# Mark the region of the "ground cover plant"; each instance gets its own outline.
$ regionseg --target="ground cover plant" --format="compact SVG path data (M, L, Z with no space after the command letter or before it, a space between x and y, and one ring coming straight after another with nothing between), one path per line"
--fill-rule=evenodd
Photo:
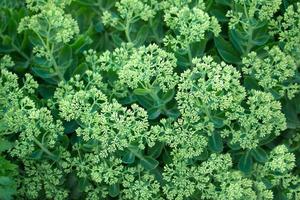
M300 2L296 0L0 0L0 200L16 199L95 200L261 200L300 200L300 73Z

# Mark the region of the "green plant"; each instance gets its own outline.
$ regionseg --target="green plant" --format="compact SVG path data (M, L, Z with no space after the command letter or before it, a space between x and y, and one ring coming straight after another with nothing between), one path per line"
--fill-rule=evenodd
M179 200L197 200L201 199L222 200L266 200L277 199L298 200L300 196L300 106L300 62L300 4L295 0L73 0L1 0L0 6L0 200L19 199L62 199Z

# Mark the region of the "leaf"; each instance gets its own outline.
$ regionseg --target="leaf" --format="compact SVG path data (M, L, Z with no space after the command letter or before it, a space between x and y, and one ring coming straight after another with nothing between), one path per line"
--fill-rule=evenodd
M83 35L79 35L75 41L75 42L70 45L73 50L75 54L77 54L83 51L84 47L86 47L87 46L93 42L91 38L87 35L85 34Z
M198 156L197 155L196 160L198 160L202 161L207 160L208 156L209 158L209 153L207 149L204 149L202 153Z
M119 34L120 33L112 33L111 36L113 41L116 45L117 46L122 46L120 45L124 42L121 38Z
M238 167L242 172L246 173L250 173L253 167L253 161L250 151L247 151L246 153L241 156L239 160Z
M268 160L268 156L264 149L260 147L259 147L255 149L253 149L251 150L251 154L255 160L259 162L264 163Z
M154 158L158 158L161 154L164 147L164 144L160 142L156 143L153 147L149 148L149 156L153 157Z
M120 191L120 186L117 182L117 184L110 185L109 188L109 195L112 197L117 197L119 195Z
M161 108L159 107L152 107L154 108L150 108L148 111L148 118L151 120L158 118L159 116L162 112Z
M231 63L237 64L241 63L240 55L239 54L234 48L231 43L230 43L221 37L223 36L218 36L220 37L214 38L214 42L217 49L220 55L226 62Z
M70 143L70 141L69 137L65 134L59 137L59 141L61 146L67 149ZM57 152L58 154L61 152Z
M243 54L246 48L247 44L247 40L249 40L245 37L246 35L246 33L242 33L240 30L236 29L231 29L229 32L229 37L230 41L240 54Z
M102 22L100 21L98 21L95 25L95 29L97 33L100 33L104 31L104 26Z
M148 96L138 96L140 95L136 96L136 98L141 106L147 109L148 108L149 108L153 107L154 103L153 99L147 95Z
M169 90L161 95L159 96L161 96L161 100L165 103L166 103L170 102L173 98L175 94L175 90L174 89L170 89L172 90Z
M68 45L67 45L63 47L58 54L59 55L57 60L57 64L59 68L62 72L66 71L66 70L72 63L72 48Z
M146 41L149 34L149 29L148 25L145 25L141 27L138 32L134 42L137 46L140 46L141 45Z
M10 200L14 199L12 197L16 192L16 187L15 182L10 178L12 177L0 176L0 199L3 200Z
M0 153L8 150L13 147L13 143L9 142L9 141L4 139L0 139Z
M208 143L208 147L209 147L211 151L216 152L222 152L223 150L223 144L222 139L219 133L215 132L212 134L213 135L209 137Z
M43 154L43 152L40 148L40 150L37 150L31 153L31 155L29 157L30 159L37 160L41 159Z
M178 107L172 107L174 108L166 109L164 110L164 114L171 118L177 119L180 115L180 113L178 109L176 108Z
M33 67L32 70L34 73L36 75L44 79L50 79L55 77L57 75L52 71L50 71L50 68L41 68Z
M215 0L216 2L216 3L224 5L229 6L231 7L232 3L232 1L230 0Z
M136 95L140 95L141 96L149 94L149 90L142 88L138 88L136 89L132 92Z
M77 66L74 71L73 71L71 76L73 76L77 74L79 75L83 75L84 73L88 68L87 64L85 63L84 63L77 65Z
M156 168L159 164L159 162L150 156L144 156L140 158L140 162L143 167L148 170L152 170Z
M255 89L258 90L260 89L260 85L259 87L257 80L250 76L245 76L244 80L244 84L243 84L246 89L249 90Z
M135 156L132 152L128 151L129 152L126 152L122 158L123 163L127 164L131 164L134 163L135 159Z
M214 116L212 118L213 125L214 123L215 128L220 128L224 127L224 123L222 118Z
M144 156L141 152L141 151L137 146L131 145L127 148L134 154L134 155L140 159L140 162L143 167L148 170L152 170L156 168L158 166L159 162L152 157L150 156Z
M190 44L191 52L193 53L193 57L203 57L204 55L204 54L208 40L209 40L209 37L208 37L204 39L203 39L199 42L197 42Z
M283 105L282 108L283 112L285 115L287 122L287 128L294 129L299 128L300 126L300 121L298 117L297 108L297 104L299 103L287 100L286 100L281 104Z
M41 96L45 99L51 99L49 98L53 97L56 87L53 86L48 84L40 84L38 88L38 91Z
M228 9L222 5L215 5L215 7L214 5L210 11L211 15L215 16L218 20L218 21L223 22L227 22L228 20L227 16L226 18L226 14L228 11Z
M233 144L229 142L227 144L230 148L231 149L235 151L236 150L240 150L241 148L239 144Z
M75 120L70 121L68 122L69 121L64 122L64 125L63 123L65 130L64 128L64 133L67 134L69 134L75 132L75 131L79 126Z
M259 46L261 46L267 43L270 38L270 35L268 33L268 26L266 25L264 25L265 23L259 28L258 28L253 31L252 40L251 39L252 44Z

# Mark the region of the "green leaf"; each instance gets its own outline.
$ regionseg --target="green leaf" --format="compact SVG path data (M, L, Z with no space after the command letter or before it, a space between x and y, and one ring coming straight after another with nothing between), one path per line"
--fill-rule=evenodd
M141 96L149 94L149 90L142 88L138 88L136 89L132 92L136 95L140 95Z
M300 121L298 117L297 107L299 103L293 101L287 100L286 100L282 103L283 107L282 105L283 114L284 113L287 120L287 127L291 129L295 129L300 127Z
M268 160L268 156L264 149L260 147L259 147L255 149L253 149L251 150L251 154L255 160L259 162L264 163Z
M245 76L244 81L244 86L247 90L251 90L254 89L258 90L260 89L260 85L259 87L257 80L250 76Z
M233 45L236 50L241 54L243 54L245 50L247 45L248 39L246 36L246 33L244 33L237 29L232 29L229 31L229 35L230 41Z
M13 143L9 142L9 141L4 139L0 139L0 153L5 151L8 150L13 147Z
M215 132L212 134L213 135L209 137L208 143L208 147L209 147L211 151L216 152L222 152L223 150L223 144L222 139L219 133Z
M119 195L120 191L120 186L117 182L117 184L110 185L109 188L109 195L112 197L117 197Z
M141 160L140 161L140 162L143 167L148 170L152 170L156 168L158 166L159 162L152 157L150 156L144 156L141 152L141 151L137 146L131 145L127 148L132 152L130 153L132 153Z
M241 148L239 144L233 144L229 142L226 144L230 147L229 148L235 151L236 150L240 150Z
M149 108L153 107L154 103L153 99L150 97L148 96L150 95L143 96L137 95L136 97L138 101L141 106L147 109L148 108Z
M120 33L112 33L111 36L113 41L116 45L117 46L122 46L120 45L124 42L121 38L119 34Z
M173 98L175 94L175 90L173 89L171 90L169 90L161 95L159 96L161 96L161 100L165 103L166 103L170 102Z
M0 199L3 200L10 200L14 199L12 197L16 192L16 187L15 182L10 178L12 177L0 176Z
M238 167L242 172L246 173L250 173L252 171L253 165L253 161L250 151L247 152L241 156L239 160Z
M159 107L152 107L154 108L150 108L148 111L148 118L151 120L158 118L159 116L162 112L161 108Z
M214 116L212 118L213 125L214 123L215 128L220 128L224 127L224 123L222 118Z
M167 150L164 150L162 156L163 163L168 164L172 163L172 158L170 154Z
M6 131L7 127L7 125L3 119L1 119L0 122L0 132Z
M62 71L63 72L71 65L73 60L72 57L72 48L68 45L67 45L63 47L58 54L59 55L57 60L57 64L58 66Z
M79 75L83 75L84 73L88 68L87 64L86 63L82 63L82 64L77 65L73 72L72 73L71 77L72 76L73 76L77 74Z
M208 156L209 158L209 153L207 149L204 149L202 153L198 156L197 155L196 160L198 160L202 161L207 160Z
M44 79L50 79L56 77L56 75L52 70L51 72L50 68L41 68L33 67L32 70L34 73L35 74L40 77Z
M261 28L256 29L253 31L252 40L251 39L252 44L259 46L261 46L267 43L270 38L270 35L268 33L268 26L264 25L260 27Z
M227 11L228 13L228 9L222 5L215 5L210 11L211 15L215 16L218 20L218 21L223 22L227 22L228 20L228 18L226 16Z
M41 96L45 99L51 99L49 98L53 97L54 93L56 89L57 88L53 86L48 84L40 84L38 88L38 91Z
M216 3L224 5L229 6L231 7L232 3L232 1L230 0L215 0L216 2Z
M79 35L75 41L70 45L73 50L75 54L79 54L78 53L83 51L85 47L92 43L93 42L91 38L87 35L86 34L82 35Z
M143 167L148 170L152 170L156 168L159 164L159 162L150 156L142 156L144 157L140 157L140 162Z
M64 125L63 123L65 130L64 128L64 133L67 134L69 134L75 132L75 131L79 126L75 120L71 120L73 121L65 122L64 121Z
M220 37L214 38L214 42L217 49L220 55L226 62L231 63L237 64L241 63L241 59L239 53L234 48L231 43L230 43L221 37L223 36L218 36Z
M29 157L29 158L34 160L38 160L42 158L43 152L42 150L37 150L33 152L32 152L30 156Z
M156 143L153 147L149 148L149 156L153 157L154 158L158 158L161 154L164 147L164 144L160 142Z
M180 115L180 113L178 109L176 108L178 107L174 107L172 108L166 109L164 110L164 114L171 118L177 119Z
M131 152L129 151L125 153L122 158L123 163L127 164L131 164L134 163L135 159L135 155Z
M135 39L134 43L138 46L142 45L145 41L146 41L149 34L149 29L148 25L143 25L139 30Z

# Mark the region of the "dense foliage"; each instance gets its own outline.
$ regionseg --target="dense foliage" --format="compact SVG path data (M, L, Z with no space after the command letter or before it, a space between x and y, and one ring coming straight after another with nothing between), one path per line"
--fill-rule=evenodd
M0 200L21 199L77 199L104 200L109 199L132 200L300 200L300 1L294 0L0 0Z

